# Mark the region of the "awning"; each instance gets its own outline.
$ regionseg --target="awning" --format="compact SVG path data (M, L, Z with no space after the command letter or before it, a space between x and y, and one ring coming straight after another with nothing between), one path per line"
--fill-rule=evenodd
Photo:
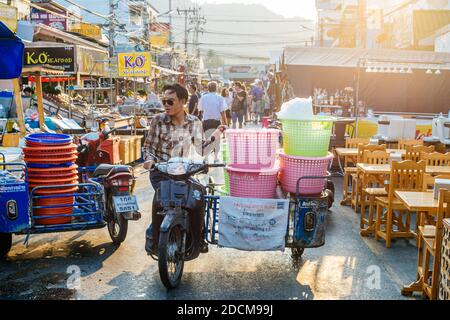
M65 74L63 70L62 69L46 65L37 65L33 66L27 66L23 67L22 72L22 76L27 76L39 74L37 75L63 75Z
M59 77L44 77L40 80L44 83L57 82L63 82L72 81L76 80L76 77L71 77L65 76L67 77L63 77L57 76ZM33 76L29 76L28 79L28 81L33 82L35 82L35 77Z
M406 64L416 69L428 69L431 65L442 70L450 70L450 53L445 53L426 51L400 50L392 49L360 49L338 48L308 47L286 47L284 52L286 65L299 66L339 67L356 68L360 65L361 61L383 62L391 64L397 64L402 66Z
M171 70L172 69L169 69L157 66L158 65L156 65L152 66L152 67L159 71L167 74L176 75L182 75L183 73Z
M72 44L81 45L100 50L106 50L106 46L102 46L98 44L88 40L83 39L83 38L76 35L47 26L43 24L39 24L35 26L34 36L35 38L40 35L53 38L62 40L68 44Z

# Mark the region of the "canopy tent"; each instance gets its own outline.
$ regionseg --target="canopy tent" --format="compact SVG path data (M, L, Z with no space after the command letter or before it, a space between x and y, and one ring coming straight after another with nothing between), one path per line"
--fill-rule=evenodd
M22 106L22 101L20 91L19 77L20 77L22 71L24 51L24 44L19 38L0 21L0 79L13 79L13 83L15 100L17 106ZM24 122L24 116L22 108L17 108L17 112L19 120L20 132L23 136L26 132Z
M304 47L286 47L283 54L284 68L297 96L308 97L312 95L315 88L323 88L332 93L345 87L354 87L358 93L358 99L363 101L377 112L397 112L418 113L426 111L430 113L448 112L450 108L450 54L425 51L416 51L381 49L359 49Z
M0 79L13 79L19 77L22 69L22 65L24 52L24 45L22 41L10 30L0 20Z

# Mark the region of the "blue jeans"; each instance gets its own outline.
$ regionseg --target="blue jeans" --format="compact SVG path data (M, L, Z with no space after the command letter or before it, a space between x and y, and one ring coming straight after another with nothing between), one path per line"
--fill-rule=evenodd
M232 112L233 129L234 128L236 128L236 124L238 121L241 127L244 121L244 112L240 111L237 112Z

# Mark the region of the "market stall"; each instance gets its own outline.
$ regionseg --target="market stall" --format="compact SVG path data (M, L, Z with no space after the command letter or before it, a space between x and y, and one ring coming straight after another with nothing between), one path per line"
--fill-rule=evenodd
M330 94L347 87L355 88L355 101L364 101L368 109L372 109L376 113L394 112L403 113L423 113L425 105L427 113L438 114L442 112L447 113L449 108L450 94L450 54L422 51L416 51L381 49L358 49L336 48L300 47L286 47L284 51L284 68L296 95L300 97L308 97L313 95L315 87L326 89Z

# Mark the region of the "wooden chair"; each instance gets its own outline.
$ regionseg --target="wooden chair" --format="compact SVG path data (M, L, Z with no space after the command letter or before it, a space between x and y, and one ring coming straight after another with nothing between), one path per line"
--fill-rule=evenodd
M422 153L432 153L436 150L434 146L429 146L429 147L417 145L418 146L411 146L407 147L406 152L406 160L411 160L417 162L423 157Z
M438 291L440 271L441 257L442 234L443 230L443 220L450 217L450 191L442 189L439 194L439 205L435 228L435 237L423 237L424 244L423 257L423 294L431 300L436 300ZM430 271L429 267L430 263L430 258L433 258L432 267Z
M374 216L375 198L378 196L387 196L387 192L384 184L385 176L372 177L367 181L367 185L362 187L361 196L361 213L360 226L361 230L369 230L374 224ZM390 154L385 151L365 151L363 155L363 163L374 164L389 164L390 160ZM367 199L369 202L369 214L367 219L366 217L366 203ZM368 235L365 233L361 235Z
M406 150L409 147L419 145L424 145L424 141L422 140L417 140L413 139L415 140L399 140L398 145L398 149Z
M361 194L360 189L357 173L356 172L351 175L352 181L351 205L351 207L355 209L356 213L357 212L360 204L360 198ZM385 151L387 150L387 146L386 144L380 145L364 145L360 144L358 147L357 163L364 163L363 158L364 152L367 151L373 152L376 151Z
M441 189L439 195L439 206L436 219L434 225L428 225L423 227L419 227L418 238L418 253L417 276L417 281L405 287L401 290L402 295L409 296L416 291L422 292L423 296L431 300L437 300L441 260L441 252L443 225L443 220L449 218L450 218L450 191L448 190ZM430 259L433 258L430 269Z
M450 152L445 154L439 153L440 152L436 152L432 153L422 153L422 155L421 160L427 161L426 162L428 167L429 166L449 166L450 164Z
M350 179L351 175L356 173L356 169L357 157L345 157L344 162L344 181L343 186L344 184L343 196L344 200L342 204L344 205L345 199L347 199L349 194L349 189ZM366 145L370 143L370 139L360 138L348 138L345 142L345 148L357 148L361 144Z
M377 197L375 198L377 208L376 212L375 239L383 238L386 242L386 247L390 249L392 238L406 238L408 239L416 235L410 230L411 220L411 215L401 201L395 197L395 191L423 191L423 178L426 168L426 163L422 161L418 163L410 160L399 162L393 162L391 168L388 197ZM405 226L403 223L403 213L406 213L406 219ZM400 214L396 217L394 210ZM388 210L383 217L384 209ZM395 225L398 230L393 230ZM384 231L382 228L384 225Z
M423 185L423 191L429 191L434 189L435 180L438 179L450 179L450 174L439 175L437 176L433 176L429 174L424 174Z

